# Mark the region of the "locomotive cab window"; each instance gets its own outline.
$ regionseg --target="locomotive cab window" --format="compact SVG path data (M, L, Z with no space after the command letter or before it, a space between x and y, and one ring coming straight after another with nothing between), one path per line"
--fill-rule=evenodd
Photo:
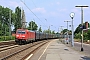
M25 34L25 31L19 31L16 33L21 34Z

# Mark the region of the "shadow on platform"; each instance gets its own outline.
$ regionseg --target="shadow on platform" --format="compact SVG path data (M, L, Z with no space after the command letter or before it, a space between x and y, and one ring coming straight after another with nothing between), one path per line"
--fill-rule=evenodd
M80 58L84 59L82 60L90 60L90 57L85 56Z

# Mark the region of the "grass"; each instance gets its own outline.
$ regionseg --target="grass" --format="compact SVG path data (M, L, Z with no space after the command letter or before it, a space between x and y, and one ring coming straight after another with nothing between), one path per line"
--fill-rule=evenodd
M3 41L8 41L16 39L15 38L14 36L9 37L11 36L0 36L0 42Z
M90 40L83 40L83 43L90 44ZM75 42L81 42L81 39L74 39Z

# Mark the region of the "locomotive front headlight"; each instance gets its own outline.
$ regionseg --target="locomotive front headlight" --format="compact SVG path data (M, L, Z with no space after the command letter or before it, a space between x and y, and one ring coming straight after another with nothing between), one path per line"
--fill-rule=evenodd
M24 37L26 36L21 36Z
M19 35L16 35L17 38Z

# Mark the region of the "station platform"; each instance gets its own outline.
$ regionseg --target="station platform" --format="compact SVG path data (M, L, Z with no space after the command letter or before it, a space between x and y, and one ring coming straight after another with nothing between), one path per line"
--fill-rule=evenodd
M80 52L76 51L73 49L69 47L68 47L64 44L59 41L59 39L56 39L52 41L48 46L45 52L42 57L45 56L45 59L46 60L89 60L85 58L87 57L86 56ZM43 59L41 58L40 60L45 60ZM46 54L47 55L45 55L45 54Z

